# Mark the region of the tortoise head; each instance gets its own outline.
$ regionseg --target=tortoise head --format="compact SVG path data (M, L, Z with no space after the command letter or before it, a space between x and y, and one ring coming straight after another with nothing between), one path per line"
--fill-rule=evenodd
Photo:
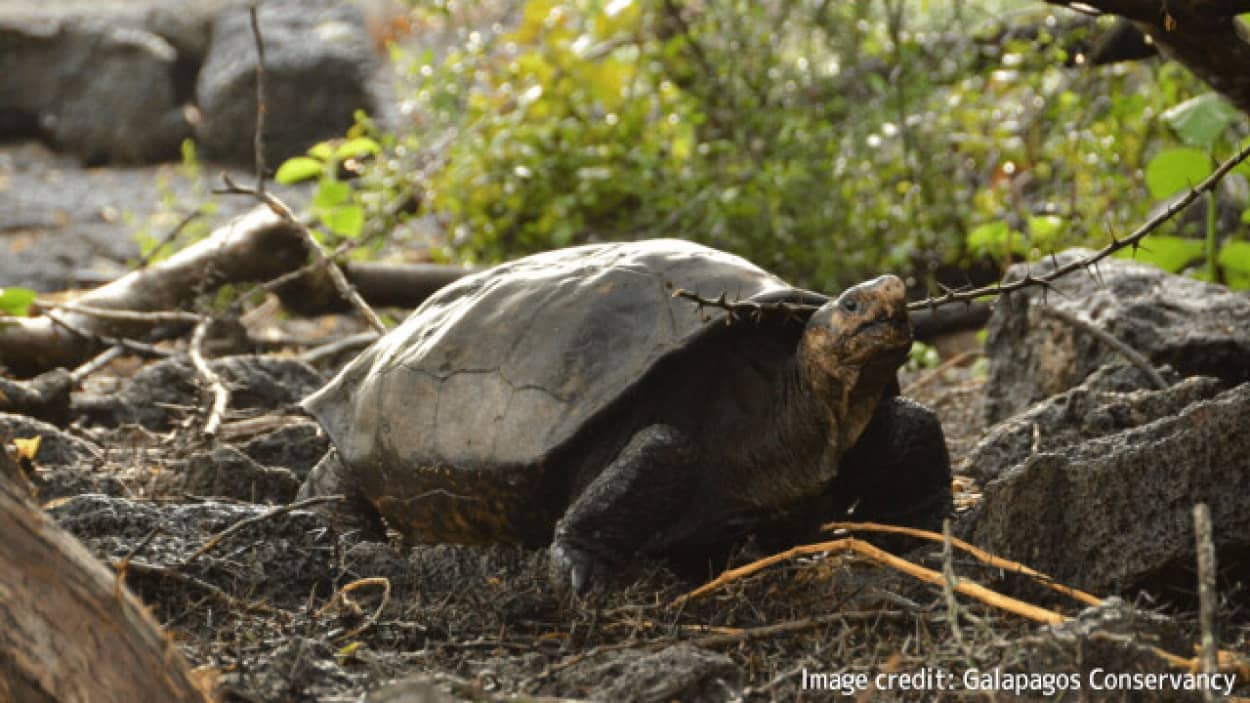
M843 451L853 444L866 425L886 389L894 381L898 369L906 359L913 338L903 282L897 276L885 275L852 287L816 311L808 321L799 348L799 364L811 389L827 406L838 429L839 442Z

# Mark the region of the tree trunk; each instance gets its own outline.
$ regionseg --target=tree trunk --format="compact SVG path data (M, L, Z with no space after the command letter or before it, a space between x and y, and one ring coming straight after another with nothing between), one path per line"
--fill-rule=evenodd
M128 703L147 701L206 703L207 697L192 683L186 662L139 601L124 587L119 587L112 573L26 499L16 467L0 451L0 555L0 701L19 703Z
M1250 43L1243 28L1238 25L1237 14L1250 13L1250 0L1081 0L1081 5L1129 19L1158 46L1164 55L1184 65L1222 94L1237 108L1250 116ZM1047 0L1053 4L1068 5L1076 3L1065 0Z

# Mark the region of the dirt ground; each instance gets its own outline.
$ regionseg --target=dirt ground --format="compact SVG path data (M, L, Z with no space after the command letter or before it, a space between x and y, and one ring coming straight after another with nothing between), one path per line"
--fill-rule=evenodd
M1022 674L1080 672L1097 663L1124 671L1161 668L1147 644L1186 655L1198 632L1188 606L1137 599L1143 610L1124 615L1115 603L1054 631L959 596L952 604L943 591L857 557L816 555L791 560L676 606L675 599L701 584L675 576L660 564L640 563L619 574L615 588L580 604L560 599L546 586L546 554L508 547L404 546L394 539L380 543L334 528L312 511L277 512L327 446L313 422L293 411L293 403L331 371L273 355L217 361L219 371L237 391L218 446L209 446L200 434L202 402L186 362L118 363L93 377L75 400L75 421L67 433L31 421L4 428L10 435L44 437L32 474L48 513L105 561L128 559L124 580L152 609L200 674L215 683L222 701L358 701L374 701L587 699L632 701L825 700L851 694L854 700L953 700L1013 697L1002 689L978 690L978 671ZM940 412L955 462L981 432L981 381L965 367L905 374L902 385ZM1082 605L958 554L949 561L953 572L1072 616ZM953 677L944 691L932 680L918 692L892 684L874 689L877 674L920 675L941 672ZM1227 646L1246 650L1248 614L1231 608ZM940 544L923 544L906 557L941 572L944 562ZM1083 700L1196 700L1184 691L1146 698L1121 690ZM1076 692L1040 685L1024 699L1077 700ZM960 477L957 504L962 511L977 502L976 486ZM212 536L248 518L255 520L199 555ZM841 692L814 683L813 674L848 677ZM1161 607L1171 615L1160 627L1141 627ZM1106 637L1094 637L1079 627L1094 627Z

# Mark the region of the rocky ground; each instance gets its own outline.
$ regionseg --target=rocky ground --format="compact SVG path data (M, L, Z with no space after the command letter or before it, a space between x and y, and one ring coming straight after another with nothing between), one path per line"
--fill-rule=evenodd
M1053 700L1061 674L1170 671L1153 647L1187 658L1200 635L1196 621L1189 508L1199 496L1211 503L1225 570L1221 585L1221 646L1244 654L1250 646L1250 601L1244 588L1244 497L1236 490L1250 473L1236 428L1248 413L1250 385L1164 370L1171 387L1151 390L1142 372L1114 359L1077 385L987 427L986 401L1008 382L993 360L989 376L968 366L906 373L903 387L940 412L958 472L956 533L1107 599L1094 608L961 554L945 559L940 544L920 545L906 556L915 563L954 573L1075 619L1045 627L928 585L855 556L816 556L792 560L675 607L675 598L697 586L656 564L641 563L619 575L615 590L580 605L556 597L545 582L545 553L503 547L405 546L336 530L311 511L271 512L292 499L300 481L328 445L313 422L292 407L335 369L310 366L285 355L223 357L213 364L236 392L220 442L210 445L200 433L203 403L192 368L180 358L146 364L119 362L87 380L63 429L22 416L0 414L0 430L8 437L43 438L29 470L47 512L106 562L129 558L122 575L226 701L355 701L374 701L587 699L641 701L822 700L830 691L803 689L812 674L869 674L868 689L846 682L859 699L927 700L984 697L974 687L1033 686L1027 699ZM925 672L953 673L958 688L873 691L876 674ZM1022 353L1002 330L1029 322L1023 295L1012 318L995 317L989 354L1000 363ZM1198 700L1193 692L1102 692L1090 700ZM200 553L214 535L244 520L256 521ZM1056 347L1088 353L1065 327ZM1250 310L1250 299L1214 301ZM1102 322L1114 328L1117 318L1103 306ZM997 671L993 684L968 673ZM1050 682L1010 676L1046 673ZM1131 267L1125 276L1154 276Z
M1189 659L1199 638L1191 509L1199 501L1210 506L1219 561L1219 644L1244 657L1250 649L1250 496L1250 447L1244 431L1250 402L1250 296L1121 263L1107 263L1099 280L1079 274L1064 282L1062 295L1021 294L996 310L986 342L953 366L904 373L903 391L934 407L942 419L957 476L955 535L1091 593L1098 606L1059 594L1008 567L988 567L961 551L945 556L941 544L913 543L906 558L1072 618L1059 626L1042 625L844 552L793 559L686 602L677 598L699 585L655 563L640 563L620 574L614 589L583 604L560 599L547 587L545 553L503 547L407 546L334 528L311 510L282 511L328 443L296 403L333 374L344 355L305 364L294 344L258 355L238 349L212 363L233 389L231 409L216 443L202 436L206 399L180 343L166 343L172 358L155 362L123 358L90 375L67 408L0 416L0 440L26 439L23 465L48 515L119 572L223 701L400 701L586 699L612 701L824 700L844 694L858 700L954 700L1021 696L1033 700L1198 700L1194 691L1091 690L1093 670L1127 674L1181 671L1163 653ZM139 165L85 168L79 160L25 137L0 144L0 284L47 292L95 286L128 270L141 251L136 233L157 239L204 202L220 166ZM173 25L129 15L128 3L108 3L136 27L200 62L209 50L203 14ZM349 318L287 319L262 302L248 323L285 339L341 336L361 328ZM1162 385L1063 314L1103 329L1147 357L1162 375ZM45 140L92 151L112 138L47 129ZM147 38L149 70L177 69L178 57ZM205 226L253 205L245 199L218 198ZM82 37L81 29L53 34L0 22L0 30L28 37ZM54 101L28 105L37 124L56 126ZM1250 696L1250 666L1229 658L1241 696ZM170 99L183 100L200 88L176 83ZM193 120L170 128L177 134L202 128ZM299 190L277 191L298 206Z

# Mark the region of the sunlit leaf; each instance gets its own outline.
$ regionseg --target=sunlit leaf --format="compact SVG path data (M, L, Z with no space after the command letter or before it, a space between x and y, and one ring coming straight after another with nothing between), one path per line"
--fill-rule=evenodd
M339 160L345 160L351 158L358 158L368 155L374 155L381 152L381 146L373 139L366 137L358 137L348 140L339 146L334 153L334 157Z
M1239 116L1238 112L1216 93L1208 92L1181 103L1164 112L1161 117L1187 145L1209 149L1219 137Z
M1051 215L1044 215L1040 216L1029 216L1027 221L1028 229L1033 245L1043 249L1048 249L1058 242L1066 229L1067 221L1063 218Z
M1240 241L1228 241L1222 246L1217 255L1217 264L1227 272L1235 272L1250 275L1250 242Z
M42 443L42 436L35 436L28 438L14 438L12 442L16 448L18 458L30 461L34 461Z
M966 244L972 253L982 256L992 256L1001 257L1008 252L1008 246L1011 253L1024 254L1027 250L1022 233L1011 230L1006 222L1001 220L977 226L967 235Z
M1204 152L1196 149L1184 148L1177 148L1160 152L1147 164L1145 175L1147 186L1152 196L1157 199L1167 198L1179 192L1196 186L1213 171L1212 159Z
M348 183L339 181L323 181L318 187L313 202L313 208L330 208L341 204L349 199L351 195L351 187Z
M1201 258L1204 252L1204 242L1200 240L1161 235L1151 235L1146 238L1139 249L1134 253L1131 248L1119 251L1114 255L1120 258L1130 258L1143 263L1148 263L1166 271L1174 273L1182 270L1189 264Z
M330 209L319 213L322 221L329 230L343 238L352 239L359 237L363 230L365 217L363 208L357 205L349 205Z
M297 156L287 160L277 169L274 177L276 182L283 184L291 184L320 177L324 169L324 164L320 160L305 156Z
M334 148L330 141L322 141L310 147L307 151L308 155L323 162L331 160L334 155Z
M37 296L36 292L31 289L12 287L10 288L0 288L0 313L11 316L26 316L31 305Z

